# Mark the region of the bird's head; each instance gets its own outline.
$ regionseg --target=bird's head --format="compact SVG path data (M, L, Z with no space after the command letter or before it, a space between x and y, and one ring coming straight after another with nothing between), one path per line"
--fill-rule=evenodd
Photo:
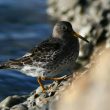
M89 43L89 41L85 39L85 38L78 34L73 30L72 26L69 22L65 21L61 21L57 23L56 24L53 29L53 37L56 38L61 38L59 39L65 38L66 40L66 37L70 37L73 36L71 37L76 37L81 39ZM67 38L67 39L68 39L69 38Z

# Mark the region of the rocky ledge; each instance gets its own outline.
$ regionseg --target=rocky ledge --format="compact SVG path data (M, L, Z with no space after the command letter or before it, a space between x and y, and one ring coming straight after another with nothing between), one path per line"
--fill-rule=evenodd
M19 96L15 95L16 96L10 96L3 100L0 104L0 110L48 110L49 106L51 106L51 105L54 101L59 100L60 95L59 97L58 93L61 91L64 91L69 84L70 86L70 81L72 77L72 75L68 76L66 76L64 77L67 78L62 81L56 81L51 84L45 85L46 93L43 93L41 87L39 87L34 91L28 95Z

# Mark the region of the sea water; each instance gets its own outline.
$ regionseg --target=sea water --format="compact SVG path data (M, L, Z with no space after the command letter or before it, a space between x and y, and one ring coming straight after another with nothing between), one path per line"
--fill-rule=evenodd
M43 40L47 38L50 34L51 30L51 26L49 22L48 17L46 13L47 4L45 3L48 1L44 0L0 0L0 63L1 63L10 59L13 59L21 57L23 55L33 47ZM10 95L16 95L14 94L20 95L27 94L38 87L38 82L37 84L36 78L34 78L24 75L21 73L17 71L11 70L0 70L0 100Z

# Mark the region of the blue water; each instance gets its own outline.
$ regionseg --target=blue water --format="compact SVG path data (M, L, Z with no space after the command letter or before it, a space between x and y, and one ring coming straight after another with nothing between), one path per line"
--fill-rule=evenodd
M51 25L46 14L46 0L4 0L0 0L0 62L6 61L9 59L17 58L23 55L34 46L43 40L47 38L50 34L52 30L51 29ZM19 95L27 94L38 87L38 83L36 82L36 78L34 78L26 76L19 72L10 70L0 70L0 100L10 95L18 94Z

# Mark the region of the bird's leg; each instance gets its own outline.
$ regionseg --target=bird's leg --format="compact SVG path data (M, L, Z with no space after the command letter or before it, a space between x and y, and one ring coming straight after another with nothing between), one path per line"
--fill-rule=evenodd
M41 77L38 77L37 80L42 89L43 92L45 93L46 92L44 87L41 81L42 80Z
M42 80L50 80L57 81L61 81L66 79L70 77L66 75L62 77L48 78L50 77L41 77ZM51 89L51 87L48 88Z
M68 78L67 76L62 76L64 77L57 77L53 78L45 77L41 77L42 80L48 80L59 81L64 80Z

